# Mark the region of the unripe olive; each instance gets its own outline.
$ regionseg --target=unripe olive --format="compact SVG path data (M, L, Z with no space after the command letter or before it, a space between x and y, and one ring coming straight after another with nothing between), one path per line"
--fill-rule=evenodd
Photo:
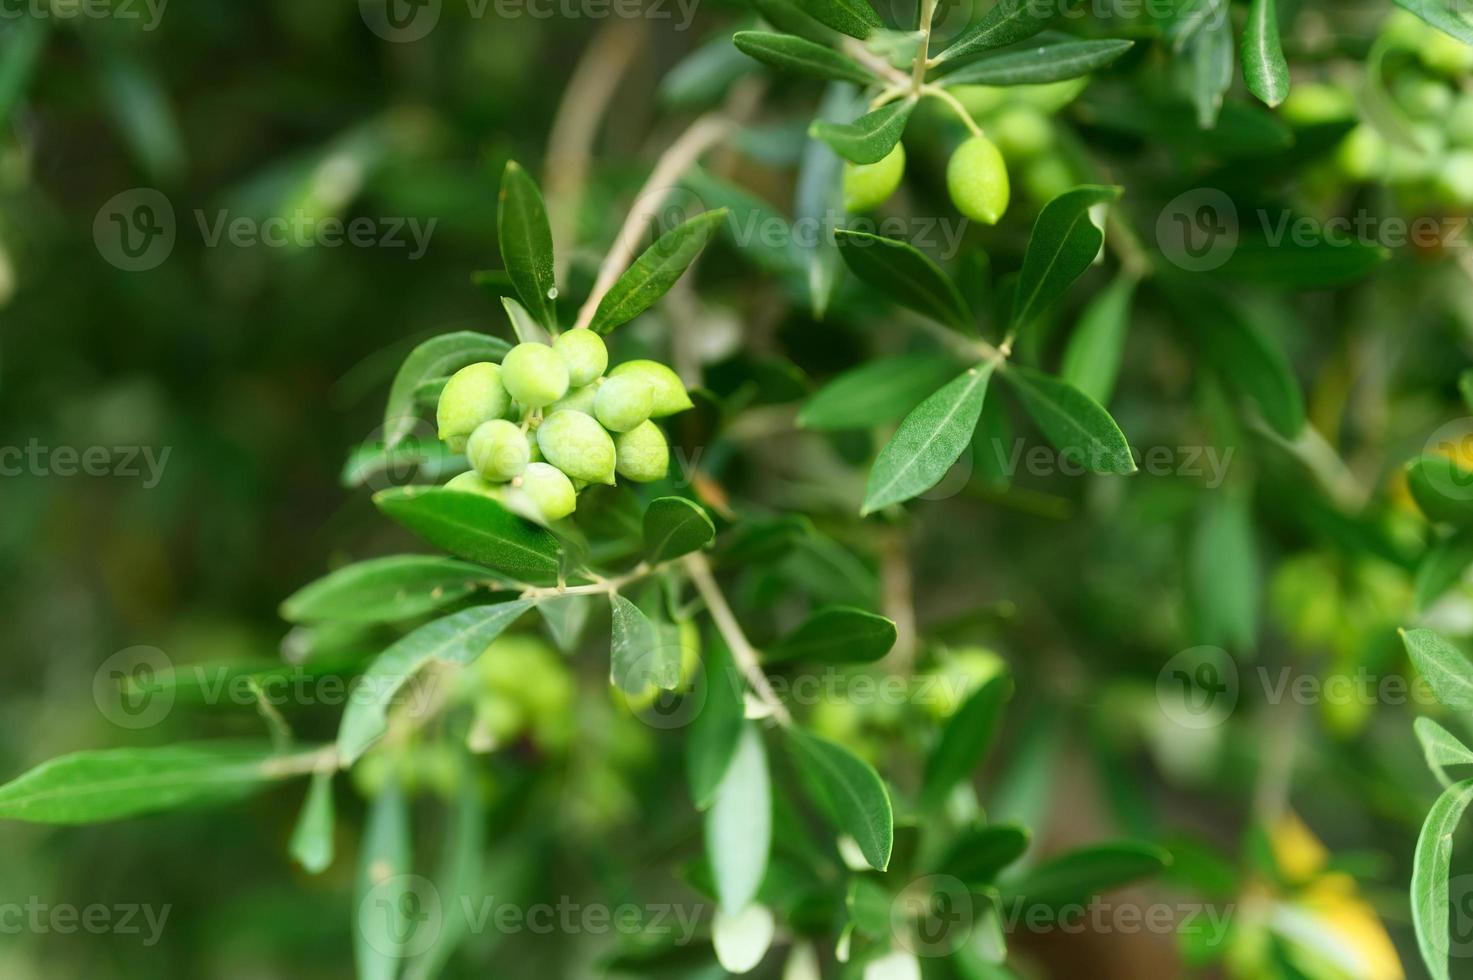
M1010 160L1026 161L1049 149L1053 142L1054 133L1049 118L1037 108L1024 104L1018 104L1006 108L996 115L988 127L988 131L1004 157Z
M1346 135L1336 152L1336 160L1342 173L1352 180L1365 181L1378 178L1387 168L1389 157L1389 147L1378 131L1366 124L1361 124Z
M604 342L598 334L588 329L575 329L563 333L553 341L553 349L561 358L567 368L570 386L577 387L587 385L604 373L608 364L608 353Z
M1473 207L1473 149L1460 149L1447 154L1442 163L1436 184L1438 191L1450 205L1464 208Z
M1023 183L1030 197L1041 204L1046 203L1075 186L1074 174L1068 162L1056 154L1047 154L1027 164L1023 174Z
M853 213L860 213L872 210L885 202L894 192L899 185L904 173L906 158L903 144L899 143L882 159L872 164L845 163L843 179L844 210Z
M569 371L562 358L548 345L536 343L522 343L513 348L504 358L502 364L502 381L513 400L528 408L541 408L554 402L565 394L569 386Z
M1416 49L1423 64L1429 69L1450 77L1459 77L1473 70L1473 47L1439 30L1432 30L1429 35Z
M1008 86L1006 93L1011 101L1029 105L1049 115L1055 114L1078 98L1089 85L1090 79L1087 75L1055 82L1028 85Z
M613 432L627 432L650 418L653 407L653 389L647 381L636 373L627 373L619 376L607 378L598 388L594 404L594 417L607 429Z
M1303 83L1294 85L1285 99L1280 110L1284 119L1292 125L1301 127L1335 122L1353 118L1356 113L1354 99L1349 91L1339 86L1323 83Z
M1452 108L1454 93L1452 89L1443 83L1415 73L1403 75L1397 79L1393 89L1397 102L1412 116L1421 119L1429 119L1443 116Z
M537 441L546 460L571 478L612 485L615 481L616 453L614 443L608 432L591 416L575 411L562 411L545 418L537 430Z
M947 166L947 184L953 203L964 216L986 224L995 224L1006 211L1010 196L1009 180L1005 162L997 147L984 136L974 136L961 144L953 154Z
M652 418L661 418L692 408L692 403L678 375L668 366L652 360L632 360L619 365L610 372L610 377L631 375L642 378L652 387L653 400Z
M1473 93L1464 93L1458 97L1449 115L1447 122L1447 134L1451 142L1460 146L1473 146Z
M471 433L483 422L503 417L510 408L510 397L503 383L501 366L490 362L479 362L462 368L450 377L441 393L437 407L438 438L447 443L453 452L462 452Z
M631 430L618 435L615 439L617 450L617 470L619 475L636 482L652 482L667 476L669 465L669 447L664 435L658 426L651 421L647 421Z
M566 474L556 466L546 463L530 463L522 474L507 487L505 498L508 509L538 523L550 523L568 516L576 510L576 491Z
M530 446L526 436L518 425L503 419L484 422L472 433L467 445L467 455L474 470L488 481L505 482L522 473L530 461Z
M1446 137L1440 128L1432 124L1416 123L1409 128L1421 149L1415 149L1399 144L1390 146L1386 176L1391 183L1414 183L1435 178L1439 172L1442 154L1446 147Z
M500 501L504 498L503 487L486 480L473 470L459 474L451 479L444 485L444 489L460 492L475 493Z
M588 415L593 415L596 396L599 386L591 385L580 387L571 388L562 398L548 406L546 410L547 415L566 410L575 411Z

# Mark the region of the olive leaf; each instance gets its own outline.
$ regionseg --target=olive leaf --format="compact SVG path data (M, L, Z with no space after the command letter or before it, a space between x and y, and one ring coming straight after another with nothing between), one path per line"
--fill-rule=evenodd
M736 47L745 54L768 65L785 70L820 78L866 85L876 80L873 73L850 58L829 47L791 35L756 31L739 31L731 38Z
M838 228L835 233L838 246L846 264L856 276L902 305L963 333L975 333L974 317L956 286L932 260L907 243L864 232Z
M1195 631L1201 642L1237 651L1252 650L1257 634L1259 591L1259 574L1248 495L1224 487L1207 498L1190 545L1187 584Z
M504 171L500 189L497 228L499 246L504 265L523 305L544 329L555 330L557 326L555 303L557 292L554 279L553 250L550 227L541 193L533 179L514 161L509 161Z
M1134 41L1119 39L1096 39L1092 40L1075 40L987 54L943 76L938 83L944 86L967 85L1009 86L1044 84L1080 77L1115 61L1134 45Z
M958 835L936 867L939 871L957 878L972 889L991 885L1002 870L1022 856L1030 844L1031 834L1027 828L1015 823L1004 823L970 828Z
M1097 294L1085 308L1065 350L1060 372L1062 378L1102 405L1108 404L1118 375L1129 325L1132 304L1137 282L1133 276L1121 273L1108 287Z
M375 657L365 669L358 688L343 714L339 726L337 745L340 758L345 765L353 762L386 731L388 710L398 693L419 671L432 662L462 666L470 665L509 626L534 604L529 600L517 600L509 603L475 607L430 622L405 635Z
M662 235L618 278L600 303L589 327L598 333L605 334L642 313L672 288L703 249L729 212L722 208L700 214L684 222Z
M464 938L481 924L472 901L487 894L485 880L485 840L487 833L487 807L481 787L475 779L462 779L447 818L438 868L433 885L436 895L441 898L441 915L429 947L406 963L398 980L435 980L443 974L446 963ZM462 762L469 764L463 755Z
M1412 662L1439 702L1449 707L1461 709L1473 707L1473 665L1462 652L1441 636L1428 629L1401 630L1402 640Z
M409 477L427 481L438 481L465 471L468 465L465 455L452 453L446 444L431 438L403 438L391 449L381 442L359 444L351 449L339 477L340 485L347 489L355 489L383 477L388 477L389 482L400 482Z
M1071 284L1093 263L1103 243L1104 234L1089 217L1090 208L1098 204L1114 201L1120 196L1121 188L1112 186L1084 185L1061 194L1044 206L1036 220L1026 251L1015 294L1012 321L1016 330L1027 327L1046 309L1061 297Z
M1416 608L1420 611L1427 609L1440 597L1462 579L1468 567L1473 564L1473 530L1461 530L1443 537L1429 548L1417 568L1414 583L1414 599Z
M419 908L411 865L411 832L408 800L396 779L390 778L384 782L369 804L360 849L354 895L354 956L359 980L395 980L407 937L414 936L415 923L408 917Z
M1281 224L1264 234L1244 234L1218 272L1223 277L1298 289L1320 289L1340 286L1360 280L1389 259L1390 250L1373 242L1326 237L1322 232L1311 239L1296 228L1301 219L1286 213L1279 220Z
M1435 980L1449 980L1449 877L1454 833L1473 797L1473 778L1450 785L1431 806L1415 847L1410 891L1412 899L1413 924L1422 958Z
M693 799L698 809L707 809L734 755L744 722L744 685L723 639L714 631L705 646L704 681L706 700L693 721L686 747L687 773Z
M1136 468L1128 442L1110 415L1097 403L1068 383L1026 367L1014 366L1003 373L1004 380L1010 383L1025 409L1051 444L1064 456L1096 473L1127 474L1135 472Z
M1191 93L1196 110L1197 126L1204 130L1216 127L1226 94L1231 85L1233 74L1234 47L1232 42L1231 21L1227 9L1227 0L1202 0L1204 6L1217 8L1195 32L1185 50L1191 73Z
M816 801L836 827L853 838L867 862L877 870L883 871L888 867L894 840L893 813L890 798L883 782L871 766L838 744L789 726L785 731L795 764Z
M995 734L1005 702L1011 697L1013 686L1011 677L1004 672L992 677L972 692L947 722L935 747L928 756L924 773L921 798L924 806L939 807L954 787L969 776L981 762Z
M678 497L661 497L651 502L643 517L643 532L646 560L653 564L658 564L704 548L715 539L715 527L709 516L701 506L687 499Z
M1157 873L1171 862L1168 853L1157 847L1146 843L1126 841L1089 846L1071 851L1044 862L1004 884L1002 889L1006 902L1010 900L1056 908L1082 902L1087 903L1103 893Z
M382 491L374 496L374 502L381 512L433 544L461 557L514 577L521 582L544 585L555 581L559 570L558 541L548 531L512 514L494 500L477 494L435 488L405 487Z
M289 843L289 853L309 874L319 874L332 864L334 852L334 807L332 791L333 772L320 771L313 774L303 806Z
M845 161L822 141L809 139L804 142L794 193L793 209L795 225L811 227L821 233L801 236L792 245L801 255L805 268L810 307L815 320L823 320L841 279L842 266L833 231L844 214L843 172ZM853 86L840 83L830 83L818 108L817 118L833 121L850 120L864 103L862 97L855 94Z
M501 303L511 325L514 335L519 343L549 344L552 339L549 333L515 297L502 296Z
M798 413L797 422L800 428L822 431L870 428L904 416L954 374L957 365L953 358L942 354L918 353L873 361L852 369L831 381L808 399Z
M678 643L667 640L651 619L633 602L618 593L612 593L610 597L612 616L612 632L610 656L610 678L612 684L627 695L638 697L647 694L651 686L663 690L672 690L680 685L681 649Z
M772 840L772 792L767 759L760 732L754 723L747 722L742 725L733 755L715 791L704 821L705 852L711 868L721 909L728 914L740 913L755 897L766 873Z
M938 64L1023 41L1041 32L1052 19L1055 9L1052 3L1040 4L1019 0L1000 0L974 25L964 32L934 59Z
M1275 0L1252 0L1247 24L1242 39L1242 56L1245 82L1252 93L1271 107L1278 106L1287 96L1290 86L1290 76L1280 37Z
M416 403L420 387L427 382L445 377L470 364L487 361L499 362L510 348L506 340L470 331L461 331L433 337L417 345L403 361L391 385L384 415L383 441L386 449L392 449L412 431L417 420Z
M345 566L301 588L280 605L281 618L294 623L324 622L328 621L364 623L390 622L419 616L467 598L478 589L505 580L484 567L447 558L424 555L397 555L368 560Z
M804 13L821 24L859 40L865 40L875 29L883 27L883 23L866 0L795 0L797 7Z
M996 364L989 361L968 370L940 389L909 414L880 453L869 475L861 514L867 515L883 507L913 498L937 484L970 444L981 414L989 381Z
M1473 22L1461 13L1462 8L1455 4L1450 4L1444 0L1392 0L1395 4L1410 12L1428 24L1467 44L1473 45Z
M1413 729L1422 747L1427 764L1444 787L1450 786L1453 782L1445 770L1445 766L1473 764L1473 752L1463 742L1432 719L1418 716L1413 723Z
M878 162L891 152L902 137L908 120L916 105L916 101L912 96L881 107L860 117L852 123L843 124L822 120L815 120L808 131L813 138L822 140L842 157L854 163L865 164Z
M880 659L893 647L897 636L895 623L888 618L856 608L844 607L831 607L817 611L797 628L764 650L764 660L773 663L796 661L833 664L864 663Z
M1440 455L1424 455L1411 460L1406 467L1408 487L1415 502L1429 521L1447 523L1462 528L1473 528L1473 474L1448 457Z
M1228 297L1202 294L1183 302L1179 300L1179 308L1189 317L1188 326L1206 362L1214 366L1228 384L1253 402L1269 426L1286 439L1294 439L1304 427L1303 397L1287 356L1279 346Z

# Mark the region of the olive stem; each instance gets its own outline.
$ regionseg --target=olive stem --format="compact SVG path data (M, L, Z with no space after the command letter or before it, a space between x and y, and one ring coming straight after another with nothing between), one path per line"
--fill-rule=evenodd
M731 652L733 659L756 695L770 710L774 719L784 726L790 726L793 721L788 710L776 694L760 664L759 654L747 638L714 578L709 563L704 554L697 552L685 557L684 563L716 626Z
M969 338L951 329L919 316L909 317L908 321L969 361L974 359L1003 360L1008 356L1008 352L1001 350L987 341L976 338Z
M919 28L921 32L920 44L913 63L911 81L912 93L919 94L925 86L924 84L934 17L937 4L935 0L920 0Z
M585 585L569 586L563 585L543 587L527 586L521 593L521 598L534 600L556 598L575 595L614 594L626 585L652 574L664 567L665 563L654 565L642 561L627 573L611 578L595 577L594 581Z
M906 75L872 52L856 39L846 37L843 51L884 80L892 84L904 87L909 84Z
M974 137L984 137L985 133L962 104L949 92L938 86L928 84L923 86L919 90L921 95L933 97L948 105L967 127Z
M892 86L885 89L868 104L869 111L873 111L901 97L909 94L908 84Z

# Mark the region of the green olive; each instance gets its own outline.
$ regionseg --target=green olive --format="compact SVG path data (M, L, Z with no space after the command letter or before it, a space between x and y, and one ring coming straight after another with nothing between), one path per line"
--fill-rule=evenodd
M1280 109L1284 119L1292 125L1300 127L1338 122L1354 118L1357 113L1353 95L1347 90L1339 86L1323 83L1294 84Z
M1022 183L1033 200L1041 204L1046 203L1075 186L1074 174L1068 162L1060 156L1050 153L1040 157L1028 163L1023 173Z
M467 455L474 470L488 481L505 482L522 473L530 461L530 446L527 437L518 425L503 418L482 423L470 436L467 446Z
M654 402L652 386L642 377L636 373L627 373L619 376L606 379L598 388L594 404L594 416L604 427L612 432L627 432L650 418Z
M437 407L438 438L447 443L453 452L462 452L471 433L483 422L503 417L511 407L510 397L502 382L502 366L489 362L479 362L462 368L450 377L441 393Z
M1473 92L1466 92L1457 98L1447 120L1447 134L1451 142L1458 146L1473 147Z
M548 463L532 463L507 487L505 498L507 508L522 516L539 523L550 523L571 515L576 508L576 492L570 480L561 469Z
M1389 147L1378 131L1366 124L1360 124L1344 137L1336 153L1336 161L1341 172L1351 180L1364 181L1375 179L1385 172L1389 161Z
M1422 62L1428 69L1453 78L1459 78L1473 70L1473 47L1439 30L1432 30L1423 43L1417 46L1416 50Z
M1451 206L1464 208L1473 207L1473 149L1458 149L1447 154L1442 163L1436 184L1438 191Z
M1393 90L1396 100L1407 113L1417 119L1430 119L1444 117L1453 107L1454 92L1448 85L1416 73L1407 73L1400 76L1394 84Z
M629 431L618 435L615 439L617 450L617 472L629 480L645 483L662 479L667 475L669 467L669 448L664 434L654 422L647 421Z
M594 408L596 396L600 386L590 384L582 387L571 388L563 397L546 408L546 414L550 415L557 412L567 410L580 412L587 415L594 415Z
M562 357L548 345L536 343L522 343L513 348L504 358L502 364L502 381L513 399L526 408L540 408L553 403L565 394L569 386L569 371Z
M570 386L577 387L587 385L602 375L608 366L608 352L604 342L598 334L588 329L575 329L563 333L553 341L553 349L560 356L567 368Z
M1038 109L1026 104L1015 104L1007 107L997 114L988 126L988 130L1002 154L1009 160L1025 161L1033 158L1049 149L1053 145L1054 132L1049 118Z
M693 405L678 375L668 366L652 360L632 360L619 365L610 372L610 377L632 375L643 378L651 386L653 393L653 407L650 418L661 418L689 409Z
M546 460L571 478L612 485L615 481L616 453L614 443L608 432L591 416L576 411L562 411L547 417L537 429L537 441Z
M846 163L844 167L843 184L844 209L852 213L867 212L880 206L892 195L899 185L904 173L906 158L903 144L899 143L882 159L872 164Z
M1010 196L1009 180L1005 162L997 146L984 136L974 136L959 146L950 159L947 169L947 184L953 203L965 217L987 224L995 224L1007 210Z

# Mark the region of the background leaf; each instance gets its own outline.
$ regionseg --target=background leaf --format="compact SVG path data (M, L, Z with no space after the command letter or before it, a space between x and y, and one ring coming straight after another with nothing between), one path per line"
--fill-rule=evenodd
M910 499L928 490L939 482L970 444L983 408L988 383L995 366L989 362L968 370L935 393L908 415L890 441L881 451L869 475L862 514L869 514L883 507Z
M707 808L731 760L743 729L744 709L744 685L723 639L713 632L706 645L704 670L705 704L692 722L686 746L687 770L692 796L698 809Z
M890 651L896 639L896 627L891 619L859 609L844 607L832 607L817 611L795 630L764 650L764 661L775 663L795 661L832 664L865 663L880 659Z
M627 695L638 696L645 695L651 685L662 690L673 690L680 685L681 651L679 645L662 638L654 623L633 602L616 593L610 596L612 611L611 682Z
M1011 697L1013 686L1011 677L1005 673L992 677L971 693L943 727L939 741L928 756L923 781L922 798L924 806L939 807L953 788L971 774L981 762L995 735L1005 702Z
M1007 883L1003 889L1005 896L1015 896L1030 905L1062 906L1077 903L1087 903L1103 893L1156 873L1170 863L1169 854L1157 847L1139 842L1119 842L1079 848L1048 860Z
M319 874L332 864L334 853L334 827L335 811L332 792L333 772L321 771L312 774L306 797L289 844L290 855L310 874Z
M711 866L722 911L733 915L745 908L755 897L766 872L772 837L772 811L771 786L766 755L760 732L752 722L742 726L732 758L716 790L705 820L706 857Z
M790 727L787 731L795 762L820 805L838 829L852 837L871 866L880 871L887 869L893 845L893 815L889 795L882 781L872 767L838 744Z
M412 937L414 924L406 921L406 913L418 905L412 898L410 820L407 800L396 780L388 779L370 802L360 850L354 902L354 953L358 980L395 980L402 957L402 945L406 936Z
M917 353L873 361L850 370L831 381L808 399L799 412L796 422L803 428L824 431L868 428L903 417L956 373L957 365L955 358L943 354Z
M1121 273L1110 285L1095 296L1086 307L1071 337L1062 362L1061 377L1103 406L1108 404L1115 387L1128 330L1132 303L1137 282L1133 277Z

